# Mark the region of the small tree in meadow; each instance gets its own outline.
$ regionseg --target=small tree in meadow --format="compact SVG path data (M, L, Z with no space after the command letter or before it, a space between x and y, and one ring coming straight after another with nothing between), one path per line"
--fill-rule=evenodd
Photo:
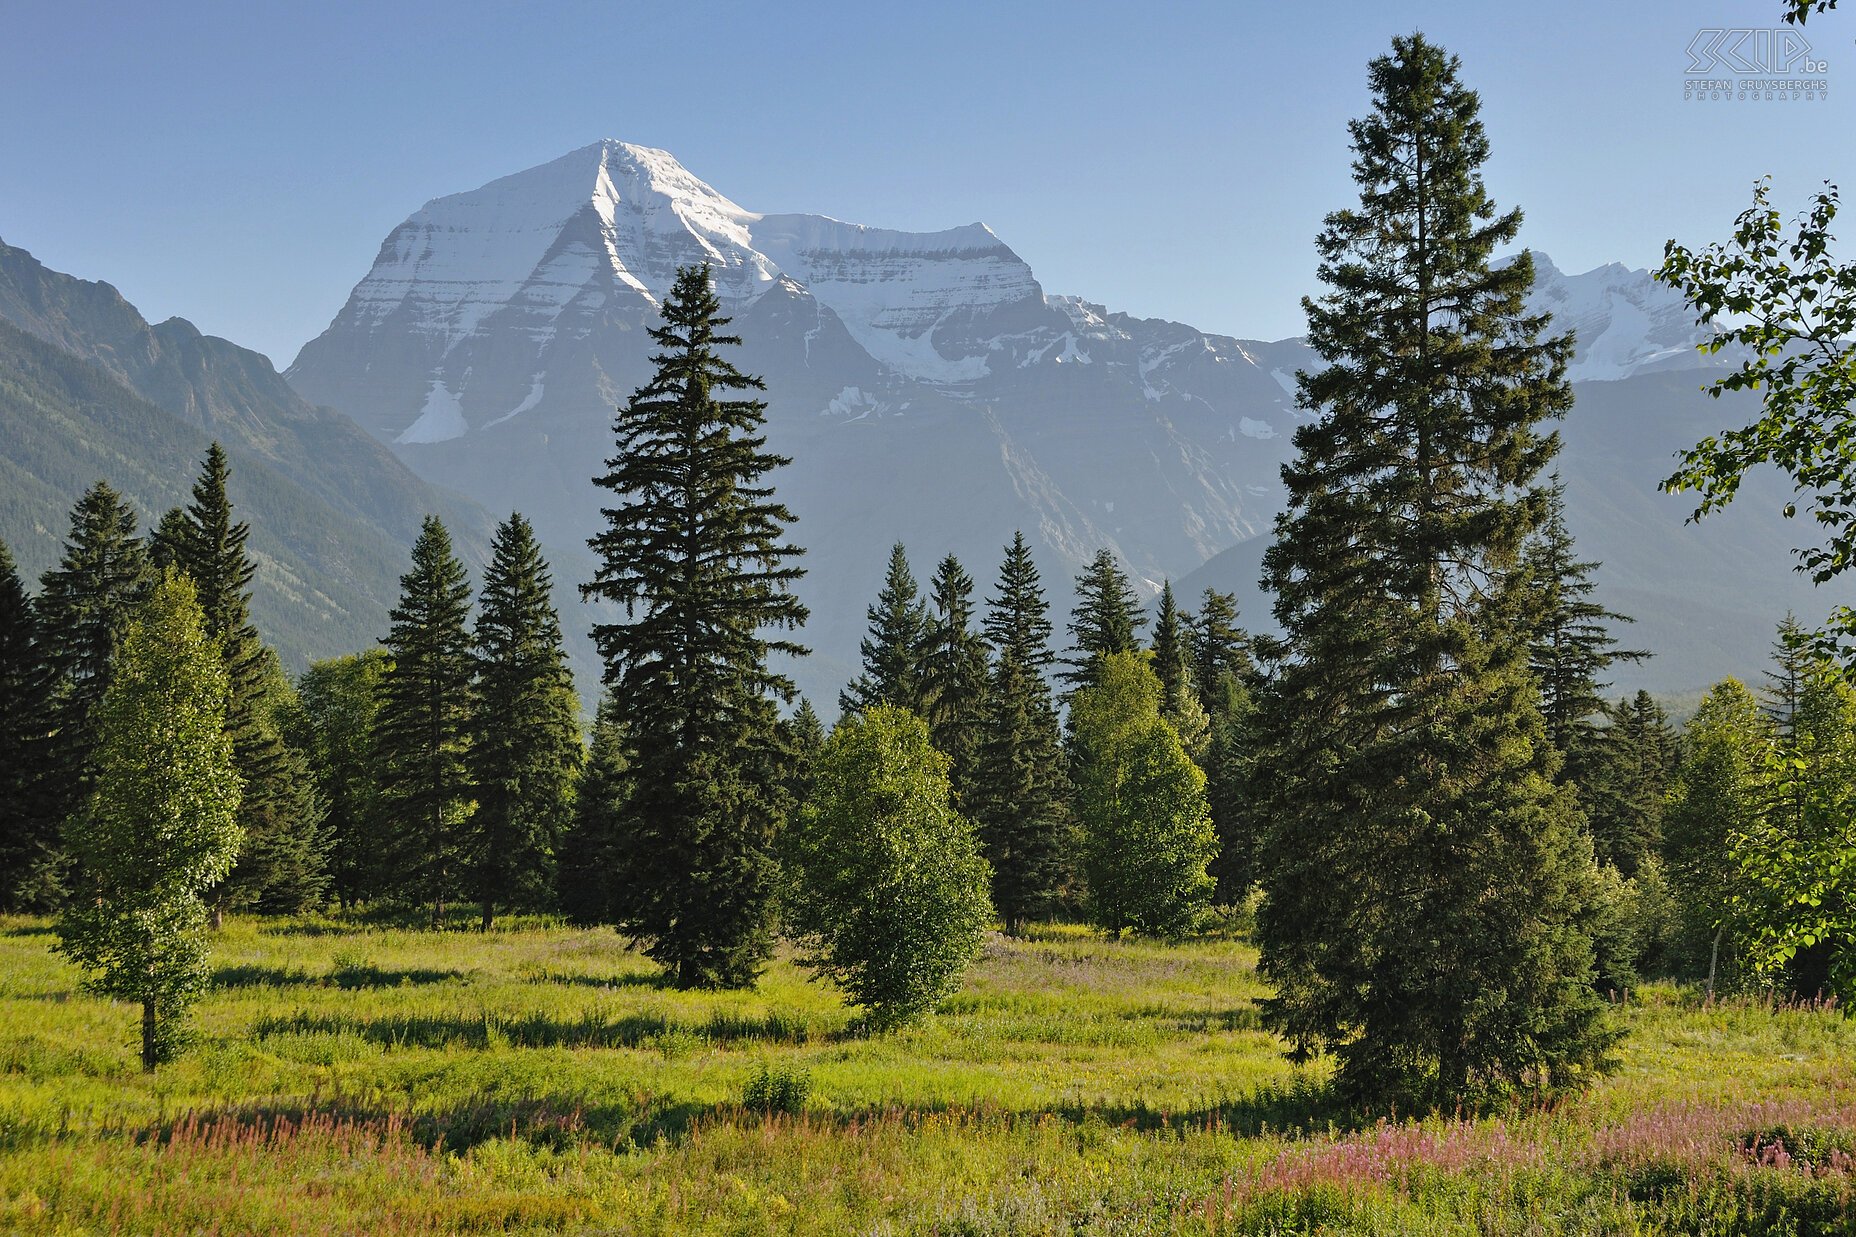
M61 952L92 973L87 985L101 994L142 1005L142 1066L151 1071L180 1047L184 1012L207 983L204 892L228 874L238 853L240 784L225 723L228 682L217 643L207 637L193 582L170 570L129 623L112 662L112 678L95 715L97 780L88 808L71 821L66 834L77 868L77 884L57 926Z
M831 977L879 1030L896 1028L924 1015L957 987L962 972L976 955L993 912L987 893L990 874L971 824L951 807L947 757L933 749L926 724L907 711L879 705L845 718L826 741L815 764L813 793L789 838L793 895L788 900L788 923L806 940L805 964Z
M1205 775L1192 763L1175 729L1161 714L1161 684L1141 654L1122 652L1098 658L1094 684L1077 692L1072 707L1073 776L1091 913L1098 925L1116 935L1128 930L1176 938L1193 930L1216 883L1206 870L1217 851L1217 838L1208 812Z

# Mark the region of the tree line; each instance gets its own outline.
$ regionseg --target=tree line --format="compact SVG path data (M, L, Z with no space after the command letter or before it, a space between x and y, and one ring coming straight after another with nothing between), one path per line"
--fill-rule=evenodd
M214 447L190 503L139 540L134 515L101 483L78 504L64 558L31 600L8 563L0 576L7 905L60 906L65 950L144 1006L146 1062L171 1049L178 1011L201 981L202 925L222 908L401 902L441 927L451 906L550 910L616 927L685 988L752 985L783 932L883 1028L921 1014L952 988L992 920L1014 933L1053 915L1083 915L1107 932L1176 937L1201 928L1212 905L1253 906L1271 1026L1297 1055L1331 1054L1340 1092L1363 1105L1426 1108L1575 1089L1608 1066L1617 1034L1602 997L1654 972L1849 989L1848 804L1856 793L1856 713L1846 681L1800 633L1788 634L1766 706L1732 682L1714 689L1682 739L1649 695L1608 704L1606 675L1629 658L1568 529L1551 422L1569 409L1572 338L1526 308L1532 260L1492 261L1522 217L1493 203L1480 176L1489 145L1455 58L1415 34L1369 65L1373 111L1351 125L1360 204L1330 214L1316 243L1325 293L1304 303L1321 369L1297 375L1302 424L1264 572L1280 636L1251 636L1229 596L1209 590L1189 612L1165 584L1153 620L1109 549L1081 573L1061 659L1040 575L1022 533L1011 540L983 608L960 561L941 558L925 594L897 545L831 731L778 668L808 616L793 590L804 569L771 477L789 461L767 449L761 383L727 360L734 338L704 267L681 270L652 332L654 377L619 408L588 597L613 607L592 633L606 670L590 744L583 744L546 562L520 514L500 526L478 601L440 523L426 521L381 649L317 664L290 686L248 622L250 565ZM146 859L149 822L191 835L159 864ZM161 727L158 699L189 727Z

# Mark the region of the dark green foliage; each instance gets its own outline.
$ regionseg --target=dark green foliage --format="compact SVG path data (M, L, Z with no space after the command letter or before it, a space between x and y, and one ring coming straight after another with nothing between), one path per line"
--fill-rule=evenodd
M206 631L191 581L171 569L122 631L113 677L96 712L96 794L66 832L76 863L76 886L57 924L61 951L92 974L87 982L95 991L142 1005L142 1062L150 1071L181 1045L184 1011L207 985L203 892L229 872L237 851L239 783L224 722L228 686L220 652Z
M1115 937L1126 931L1176 938L1191 933L1202 917L1216 882L1206 871L1218 845L1206 803L1204 774L1191 762L1178 734L1162 716L1162 686L1140 653L1105 654L1097 668L1096 683L1076 692L1071 708L1074 797L1091 918Z
M180 566L185 544L189 536L189 522L185 508L176 506L165 511L148 536L148 551L151 564L157 571Z
M1665 798L1677 757L1676 740L1663 708L1646 692L1639 691L1633 699L1621 700L1608 710L1609 726L1594 732L1593 746L1583 754L1585 774L1579 788L1597 860L1617 868L1624 877L1633 877L1645 858L1656 853L1660 844Z
M1599 564L1577 560L1573 538L1564 520L1564 488L1557 475L1547 489L1548 517L1529 542L1523 559L1533 587L1528 609L1532 624L1530 665L1540 690L1541 710L1549 740L1562 757L1559 780L1579 786L1582 796L1599 772L1600 719L1605 708L1603 675L1615 661L1641 659L1646 653L1619 650L1608 624L1633 621L1628 617L1608 610L1591 599L1595 586L1589 575Z
M1132 651L1138 647L1137 634L1147 623L1145 609L1110 549L1100 549L1087 568L1076 578L1076 607L1067 628L1073 645L1058 679L1071 691L1094 682L1096 658L1112 653Z
M497 905L535 909L546 904L554 886L554 852L572 812L572 788L583 756L577 703L563 648L560 624L551 599L552 578L529 523L517 513L498 527L484 581L476 630L476 701L469 767L477 802L466 844L474 891L482 909L482 927L488 931Z
M805 964L831 977L878 1031L892 1029L922 1017L958 987L960 976L978 952L993 911L987 895L989 873L970 822L960 816L951 803L947 758L932 747L926 724L905 710L875 704L839 723L818 757L814 789L788 838L790 890L785 921L803 939Z
M1191 615L1178 609L1170 581L1164 582L1155 627L1152 667L1161 684L1161 713L1177 733L1189 756L1197 763L1207 758L1211 735L1210 719L1193 676L1190 645Z
M800 627L807 613L789 589L804 571L792 561L802 552L783 539L793 514L776 501L766 475L788 461L765 450L764 401L726 395L763 388L719 354L741 341L720 331L725 323L706 268L685 268L663 304L655 376L618 411L616 453L596 483L614 494L617 505L602 510L607 528L589 541L601 564L582 593L623 605L629 621L599 625L593 632L630 749L632 792L621 811L620 869L615 873L616 920L683 987L751 984L771 945L768 919L774 876L771 847L785 815L783 781L790 770L776 706L793 695L790 681L769 666L769 654L804 655L801 645L769 633Z
M1208 869L1217 883L1212 898L1220 906L1240 906L1259 880L1264 821L1256 809L1252 785L1256 706L1250 689L1229 671L1221 677L1211 711L1211 735L1204 762L1208 807L1218 845L1217 854Z
M0 541L0 913L45 906L54 890L42 888L40 881L53 870L60 847L56 800L48 780L53 734L53 679L33 607L7 546Z
M785 784L789 802L796 806L804 803L811 793L816 760L826 741L827 733L820 718L807 699L802 697L792 717L783 722L790 772Z
M1811 646L1810 634L1792 613L1787 613L1779 625L1777 638L1772 647L1772 667L1764 673L1765 687L1761 694L1761 703L1782 734L1789 737L1793 732L1793 723L1818 661L1815 650Z
M44 576L36 606L48 664L54 676L53 705L56 737L46 766L51 798L47 808L62 822L74 817L87 799L93 776L91 750L95 739L90 719L108 686L113 649L133 610L147 594L152 579L145 548L137 536L137 516L106 482L99 481L83 496L71 514L70 533L58 566Z
M973 580L951 553L940 562L931 586L931 609L921 663L923 709L935 747L950 758L949 776L957 806L965 813L974 782L985 721L989 653L984 637L974 630Z
M215 908L250 905L293 912L314 904L327 882L315 859L326 849L318 835L322 809L311 794L302 759L286 750L276 719L274 692L289 693L250 618L251 583L256 570L245 549L250 527L234 519L227 489L230 462L217 441L210 446L186 508L165 514L152 544L156 561L187 573L196 586L209 637L219 644L229 681L226 726L244 789L240 804L241 856L224 884L211 895Z
M323 825L332 893L346 906L375 897L398 877L391 869L390 848L383 837L373 733L389 659L383 650L373 649L364 653L313 663L298 681L295 706L287 715L285 730L290 747L304 754L324 808Z
M1266 1020L1300 1050L1333 1050L1341 1091L1373 1107L1447 1107L1524 1088L1571 1089L1588 1082L1612 1039L1590 986L1592 947L1583 930L1593 868L1571 795L1551 782L1558 762L1546 740L1528 664L1520 549L1548 506L1534 480L1558 446L1535 426L1567 409L1569 337L1541 338L1547 321L1524 310L1534 271L1528 255L1495 269L1490 256L1518 233L1519 212L1497 213L1478 172L1488 153L1475 94L1458 83L1456 60L1415 34L1370 64L1374 111L1351 125L1360 207L1331 213L1317 242L1327 294L1306 304L1310 343L1327 367L1298 375L1300 407L1321 416L1296 430L1297 459L1282 471L1290 499L1264 566L1288 652L1260 699L1260 792L1271 823L1258 932L1264 971L1277 987Z
M378 805L388 860L397 875L389 891L430 905L433 926L442 925L446 904L461 883L464 840L470 806L467 757L472 715L472 679L475 667L469 630L470 587L463 565L453 556L449 534L436 517L429 517L412 551L412 568L402 577L399 603L391 612L392 628L383 642L391 661L381 679L381 696L374 729Z
M630 788L624 731L609 699L595 722L589 754L581 768L575 790L573 817L556 851L555 879L558 906L571 921L585 925L610 924L618 919L614 885L626 867L623 811Z
M275 752L264 762L257 806L249 811L241 804L242 840L238 859L222 890L210 895L216 902L225 890L229 900L267 914L295 914L321 908L332 886L329 866L334 839L326 829L327 806L310 763L309 750L282 739L300 709L295 691L270 648L264 648L254 722L262 735L278 737ZM252 783L246 782L246 795L252 794Z
M1199 610L1189 623L1189 645L1193 677L1206 713L1216 719L1223 694L1221 682L1227 675L1248 689L1254 685L1257 675L1250 635L1237 625L1238 612L1235 597L1207 587L1203 594Z
M921 714L923 705L921 666L929 619L901 542L892 548L883 585L876 602L868 610L869 633L860 644L863 667L862 675L839 694L839 707L846 714L855 713L882 703Z
M1063 883L1068 789L1055 706L1043 671L1055 660L1049 646L1051 629L1040 581L1022 533L1017 533L1002 565L997 595L990 599L984 632L995 654L973 784L966 806L977 823L987 857L993 868L993 902L1009 932L1050 911Z

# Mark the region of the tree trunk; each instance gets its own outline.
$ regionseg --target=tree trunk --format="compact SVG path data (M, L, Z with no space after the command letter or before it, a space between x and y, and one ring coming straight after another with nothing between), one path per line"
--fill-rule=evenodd
M1709 1001L1713 1000L1715 993L1715 985L1720 948L1724 932L1724 927L1720 927L1713 938L1709 970L1707 979L1706 992Z
M223 902L217 899L213 903L211 911L211 930L218 931L222 929L224 915Z
M486 933L492 928L493 914L493 899L486 896L482 904L481 931Z
M142 1062L144 1071L152 1073L156 1069L157 1059L156 1032L156 1010L154 998L145 998L142 1003Z

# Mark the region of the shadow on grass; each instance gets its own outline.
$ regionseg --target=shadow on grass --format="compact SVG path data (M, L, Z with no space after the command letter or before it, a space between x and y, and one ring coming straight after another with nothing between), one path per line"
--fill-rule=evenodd
M386 1093L322 1096L209 1109L123 1132L137 1141L216 1147L258 1145L278 1150L316 1137L383 1144L404 1139L432 1150L464 1151L492 1138L523 1141L563 1152L590 1146L622 1151L678 1141L704 1125L746 1125L859 1138L885 1130L909 1130L931 1121L998 1130L1044 1125L1054 1118L1079 1129L1116 1127L1141 1131L1204 1129L1243 1135L1362 1129L1368 1122L1347 1116L1325 1086L1296 1084L1185 1112L1167 1112L1142 1106L1079 1106L1027 1111L949 1104L868 1106L832 1111L811 1109L795 1114L772 1113L736 1103L704 1104L644 1093L631 1100L594 1104L559 1095L479 1096L448 1106L409 1110ZM43 1141L54 1137L50 1129L37 1132Z
M572 1020L539 1013L513 1016L490 1013L474 1016L412 1014L371 1018L298 1012L290 1016L260 1019L252 1028L255 1039L282 1034L353 1036L393 1049L590 1048L671 1048L691 1040L725 1045L744 1042L793 1045L836 1041L849 1035L847 1031L777 1014L750 1016L719 1013L702 1022L680 1022L655 1014L633 1014L612 1018L593 1012Z
M643 1097L637 1102L590 1105L563 1097L533 1095L514 1098L478 1097L454 1105L411 1111L376 1098L313 1097L299 1102L271 1102L192 1111L131 1132L134 1140L168 1146L238 1147L258 1145L274 1152L320 1140L383 1145L404 1139L429 1150L464 1151L492 1139L509 1139L564 1152L587 1146L602 1146L618 1151L646 1148L662 1140L680 1140L705 1114L717 1111L711 1106Z
M567 986L581 986L599 989L644 988L666 991L675 989L675 983L663 972L631 972L609 976L543 971L529 977L535 982Z
M466 973L455 969L418 968L399 969L364 965L339 966L328 972L314 973L303 969L255 964L241 964L217 967L210 982L214 988L285 987L323 987L347 989L381 988L442 983L463 979Z

